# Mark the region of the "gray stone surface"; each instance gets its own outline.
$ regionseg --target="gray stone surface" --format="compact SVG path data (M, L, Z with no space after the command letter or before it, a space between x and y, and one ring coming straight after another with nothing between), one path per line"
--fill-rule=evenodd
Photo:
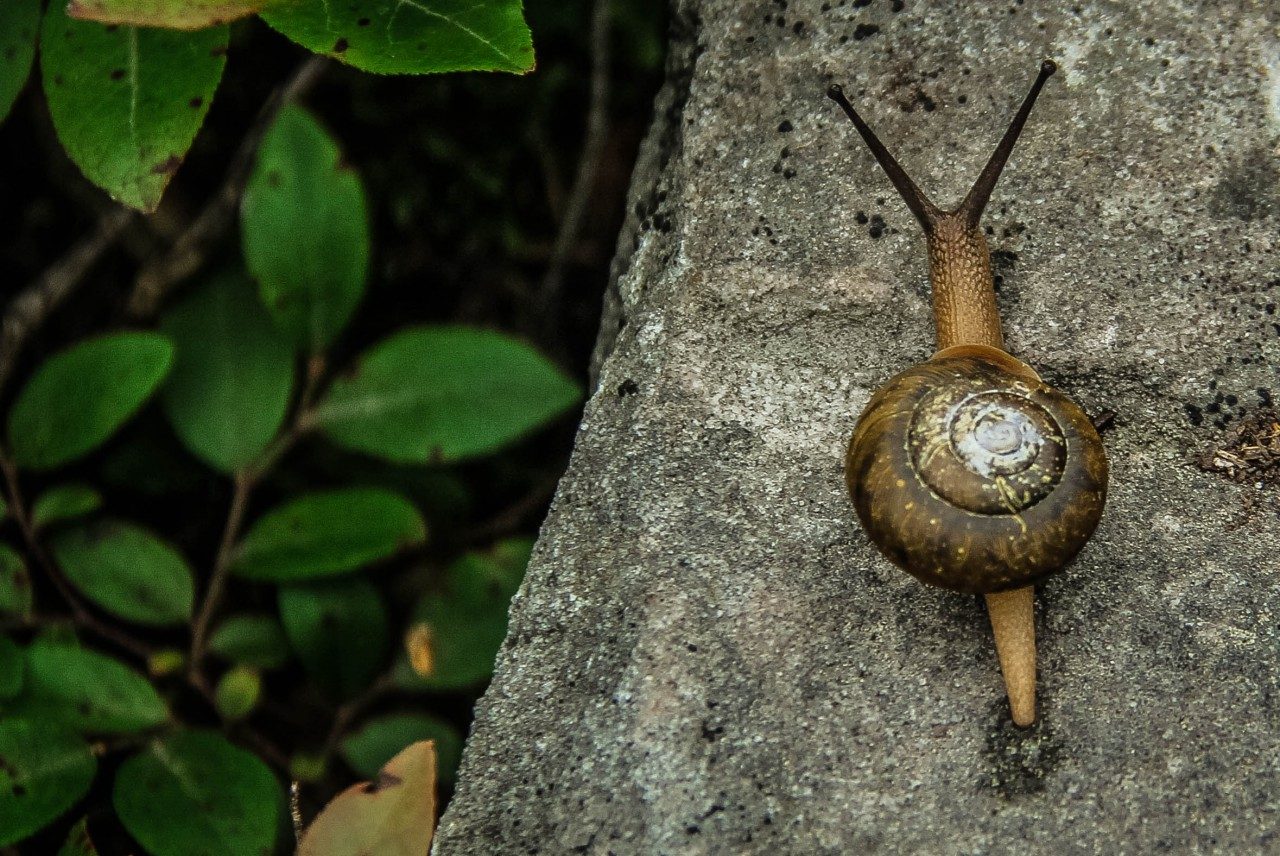
M457 794L440 827L436 854L964 853L1273 852L1280 850L1280 505L1275 488L1231 483L1196 468L1195 457L1268 393L1280 396L1280 41L1277 3L1120 2L961 4L703 0L680 5L670 77L636 182L602 346L600 383L512 616L511 631L467 748ZM1118 424L1106 434L1113 488L1101 529L1078 563L1040 590L1043 722L1025 734L1006 726L1000 679L980 602L923 587L880 559L856 524L841 482L843 444L870 392L891 374L930 355L932 340L923 242L910 215L823 89L838 79L922 186L943 204L958 199L976 174L1046 54L1060 61L988 211L1009 346L1090 410L1115 409Z

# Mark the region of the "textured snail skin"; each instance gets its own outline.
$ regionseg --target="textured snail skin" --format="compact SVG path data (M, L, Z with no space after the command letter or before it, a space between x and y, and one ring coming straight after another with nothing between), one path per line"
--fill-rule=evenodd
M954 353L954 349L897 375L872 396L856 427L846 456L846 480L858 517L869 536L890 560L922 581L959 592L990 593L1033 584L1067 565L1090 538L1102 514L1109 471L1100 438L1087 416L1066 396L1039 380L1030 369L1017 373L978 354ZM946 410L929 404L943 394L960 399L991 394L1022 401L1035 413L1051 416L1061 443L1060 463L1053 455L1041 455L1061 467L1033 464L1019 472L1054 482L1024 508L1002 477L984 478L960 463ZM971 510L974 503L945 498L928 483L938 478L987 482L992 500L981 510ZM921 472L920 443L932 443L926 472ZM969 488L959 484L954 489L962 493ZM1026 491L1012 491L1026 499Z

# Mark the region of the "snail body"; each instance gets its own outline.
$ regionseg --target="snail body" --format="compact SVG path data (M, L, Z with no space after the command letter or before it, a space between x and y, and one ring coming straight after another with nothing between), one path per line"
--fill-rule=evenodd
M1047 61L975 185L956 209L943 212L917 187L835 85L827 93L844 110L924 230L927 239L938 350L932 358L893 377L872 396L855 427L845 460L846 484L863 528L888 559L924 582L956 591L986 594L1015 723L1034 722L1035 659L1032 585L1066 566L1082 548L1101 519L1109 469L1098 431L1077 404L1044 382L1033 369L1005 351L987 244L978 222L1041 88L1057 67Z

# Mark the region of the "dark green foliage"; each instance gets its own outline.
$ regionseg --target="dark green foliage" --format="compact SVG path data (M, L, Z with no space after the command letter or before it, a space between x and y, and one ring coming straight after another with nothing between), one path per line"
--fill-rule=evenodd
M38 470L63 465L89 452L107 440L150 396L171 367L172 347L166 339L154 333L134 332L104 335L78 343L46 361L22 390L9 413L8 431L11 454L18 465Z
M0 120L19 89L25 93L0 138L14 172L16 227L1 241L18 292L117 210L76 173L128 206L159 211L133 220L66 303L33 331L2 384L0 541L0 849L65 854L291 853L281 782L302 779L304 815L418 740L432 740L447 800L472 705L488 677L527 558L531 535L569 450L569 416L582 399L585 360L628 163L649 105L633 74L661 49L637 0L615 5L618 104L610 121L626 123L585 240L575 247L560 322L543 323L538 282L558 225L580 135L588 63L580 50L587 7L577 1L529 9L543 44L561 56L530 77L470 75L402 82L328 65L317 88L267 122L255 155L236 155L264 104L305 54L258 20L205 27L258 9L258 0L105 0L71 5L17 0L0 4ZM318 0L291 0L289 8L268 1L262 16L292 40L358 68L412 73L473 68L531 70L531 42L519 2L395 4L394 0L360 0L321 19ZM217 184L243 162L249 187L212 234L170 272L155 265L226 189ZM129 296L158 269L168 280L158 305L138 311ZM413 837L433 811L414 798L415 815L389 819ZM36 157L43 113L44 98L58 141ZM24 88L36 38L43 38L42 75Z
M88 790L96 769L96 762L86 743L71 732L44 721L7 716L0 718L0 757L5 761L0 767L0 846L11 844L38 830L68 809Z
M283 630L278 621L272 617L263 615L237 615L226 618L210 638L209 650L233 663L263 669L279 668L285 665L289 657L289 646Z
M528 27L524 23L520 0L428 0L360 0L330 6L319 3L282 3L264 10L262 17L277 30L311 50L328 55L366 71L392 74L490 70L524 73L534 68L533 48Z
M283 424L293 387L295 368L292 351L256 298L252 284L239 271L215 277L166 313L160 327L175 346L175 363L162 391L162 405L176 433L191 452L217 471L229 473L250 465L264 450Z
M459 327L408 329L379 344L364 355L349 376L337 380L317 411L318 422L327 435L341 445L400 463L448 462L489 452L515 440L574 405L580 397L579 389L549 362L527 346L496 333Z
M270 853L277 834L277 819L282 800L280 784L268 768L254 755L230 744L221 735L199 731L180 731L155 741L120 767L114 786L114 806L124 826L153 856L213 856Z
M430 649L430 669L414 668L409 657L397 665L396 678L404 686L437 689L454 689L477 684L492 675L494 658L506 634L508 605L519 584L529 557L531 542L522 539L499 543L491 552L466 554L447 569L441 590L425 595L414 609L410 626L426 630L421 635Z
M147 211L154 209L198 132L222 76L229 35L226 26L188 32L126 26L112 27L68 18L65 3L53 2L46 13L41 42L41 64L50 113L63 146L85 176L123 203Z
M375 587L366 580L350 578L281 588L279 595L279 608L281 621L294 651L317 685L327 693L340 698L350 697L368 685L382 667L390 646L387 611Z
M344 573L393 555L399 551L422 542L426 537L425 525L416 509L405 499L388 491L355 488L305 495L267 513L252 527L236 550L233 568L238 575L250 579L277 582L297 581Z
M242 206L242 235L247 267L258 283L263 303L279 326L298 348L315 354L321 351L339 335L363 294L368 271L369 227L363 188L358 177L342 161L337 143L303 109L293 107L284 109L263 142Z
M123 521L108 520L70 528L51 540L53 555L70 581L102 608L129 621L158 625L186 623L191 616L194 593L193 574L186 561L176 549L145 529Z
M144 676L115 659L74 645L49 642L36 642L27 650L25 676L20 694L11 701L0 705L4 717L20 716L44 722L53 722L72 730L88 734L105 734L139 732L159 726L167 720L168 712L164 702Z
M378 717L366 722L344 740L341 749L344 758L355 772L365 778L372 779L387 762L410 744L422 740L434 740L438 764L437 778L446 782L452 781L461 756L462 738L457 729L444 720L429 715L404 713Z

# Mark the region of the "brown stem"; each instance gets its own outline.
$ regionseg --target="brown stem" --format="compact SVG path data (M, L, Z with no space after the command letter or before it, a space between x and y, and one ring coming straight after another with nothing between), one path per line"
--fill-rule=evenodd
M48 316L70 296L83 281L87 272L115 242L134 218L133 211L117 208L102 217L93 233L81 240L10 303L0 324L0 388L9 379L15 367L18 354L32 333L41 326Z
M301 96L318 80L328 61L323 56L313 56L298 67L291 76L262 106L252 126L241 141L221 185L202 210L161 258L145 267L137 276L128 303L129 313L137 319L154 315L171 286L200 269L210 245L233 224L240 199L250 176L259 144L282 107Z
M194 623L188 668L192 680L203 682L201 668L206 646L210 622L218 607L224 593L229 574L233 549L240 531L252 486L252 480L243 474L238 474L235 478L232 498L216 556L209 584L200 610Z
M989 594L985 597L1014 723L1023 727L1032 725L1036 718L1036 649L1034 619L1034 587L1028 586L1016 590Z
M568 261L587 217L588 205L606 140L608 124L609 66L609 32L611 0L595 0L591 15L589 46L592 59L588 111L583 147L549 264L541 285L543 316L546 320L558 318Z

